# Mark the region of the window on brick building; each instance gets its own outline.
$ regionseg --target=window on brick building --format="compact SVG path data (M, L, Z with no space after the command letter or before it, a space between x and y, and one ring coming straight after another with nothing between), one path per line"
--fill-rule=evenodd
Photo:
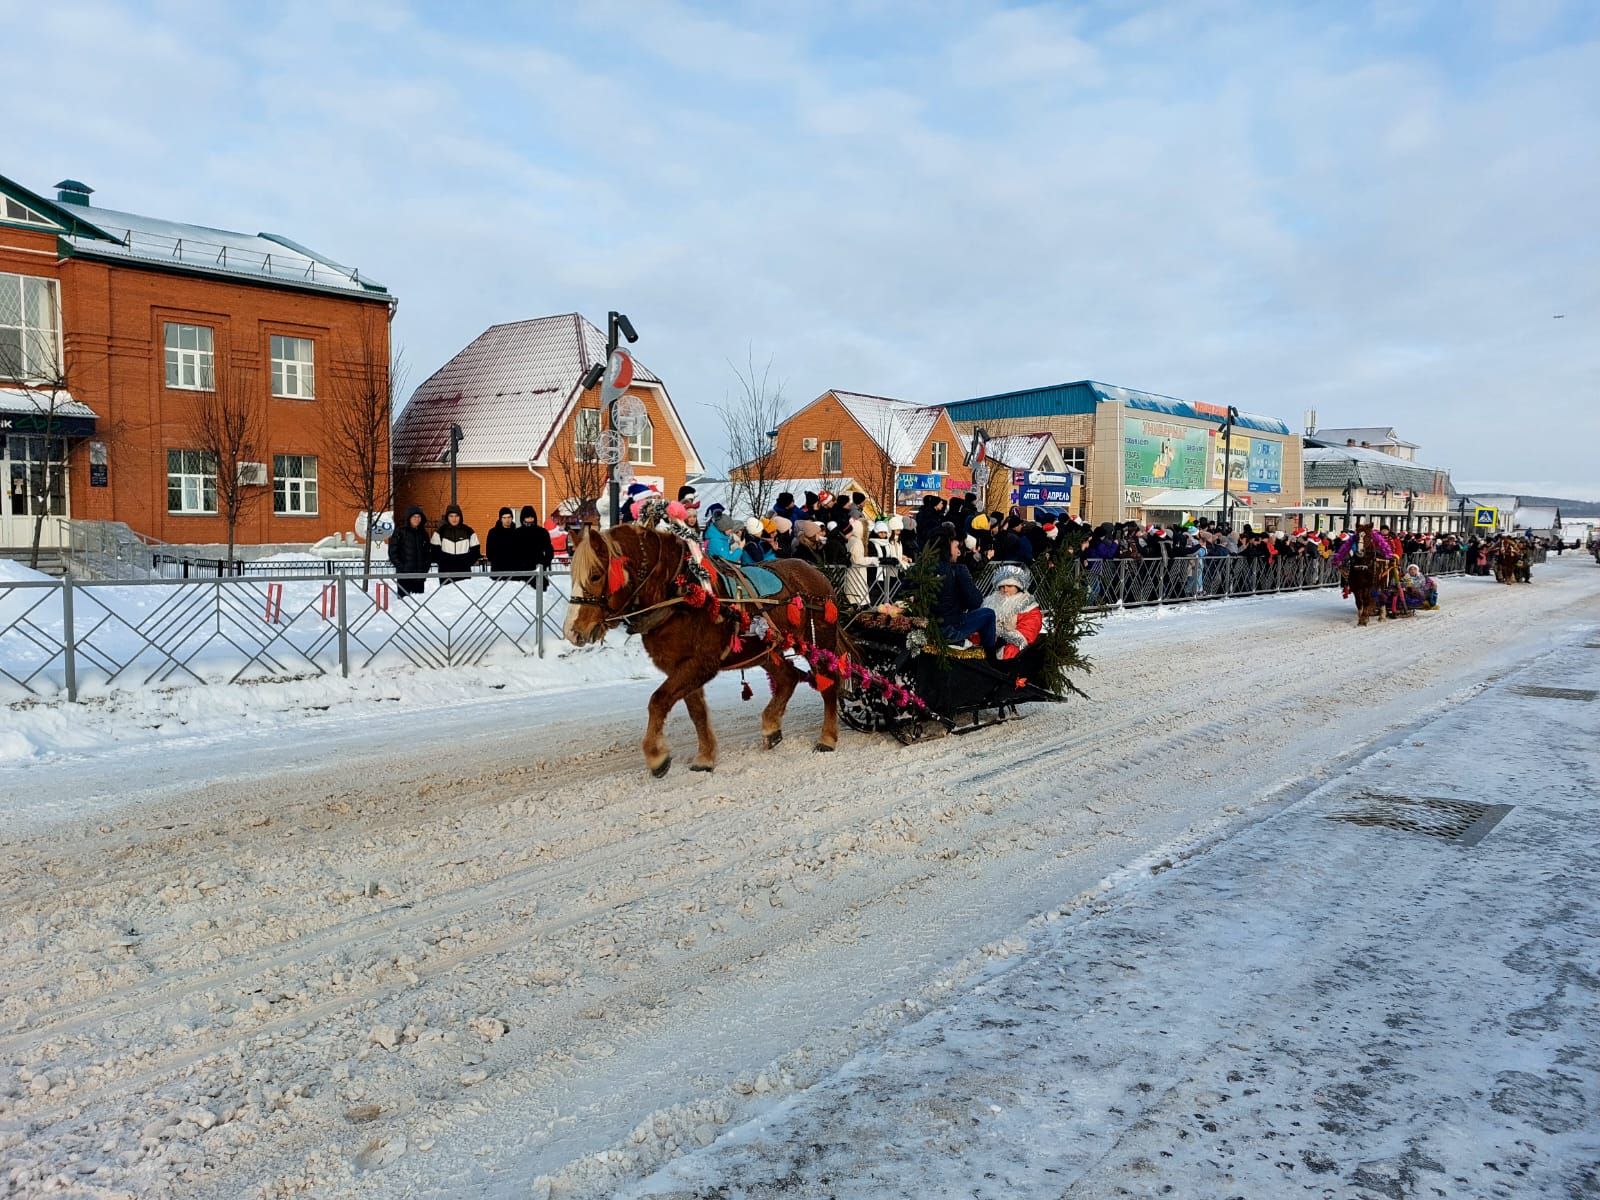
M824 476L836 475L842 472L842 441L823 441L822 446L822 458L821 470Z
M273 466L274 510L275 514L302 515L316 515L318 511L318 459L313 455L274 455Z
M55 280L34 276L0 273L0 380L49 380L59 375L60 353L59 310Z
M647 417L641 416L635 432L628 439L628 460L630 464L641 465L653 465L653 426Z
M209 327L170 323L165 324L165 348L166 384L167 388L210 391L214 389L214 365L213 332Z
M935 441L930 444L931 458L931 472L937 474L945 474L948 469L948 444L943 441Z
M167 458L168 511L172 513L215 514L217 510L216 463L212 455L202 450L168 450Z
M1075 469L1081 472L1086 471L1086 448L1081 446L1068 446L1060 448L1063 464L1067 468Z
M579 461L596 461L596 445L600 432L600 410L585 408L577 411L574 426L575 447Z
M275 397L315 399L314 343L311 339L273 335L270 340L272 383L272 393Z

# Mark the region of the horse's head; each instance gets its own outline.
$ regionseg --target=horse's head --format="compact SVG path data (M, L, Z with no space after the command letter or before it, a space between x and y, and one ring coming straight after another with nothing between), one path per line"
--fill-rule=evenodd
M631 564L619 543L619 530L606 533L591 527L578 536L571 558L571 592L563 633L568 641L580 646L603 641L609 624L624 608L631 579Z

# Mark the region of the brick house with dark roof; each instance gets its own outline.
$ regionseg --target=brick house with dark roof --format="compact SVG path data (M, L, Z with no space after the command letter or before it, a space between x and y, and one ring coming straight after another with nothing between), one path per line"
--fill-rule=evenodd
M419 386L397 419L392 440L398 512L415 503L436 520L451 496L448 457L451 425L460 426L463 435L457 453L457 496L469 524L487 530L501 506L534 505L542 520L555 511L570 511L602 497L605 471L592 450L601 427L599 388L583 389L581 379L591 365L605 359L605 333L579 314L571 313L491 326ZM628 444L624 474L658 486L669 495L704 467L662 380L636 359L634 382L627 392L643 403L646 418Z

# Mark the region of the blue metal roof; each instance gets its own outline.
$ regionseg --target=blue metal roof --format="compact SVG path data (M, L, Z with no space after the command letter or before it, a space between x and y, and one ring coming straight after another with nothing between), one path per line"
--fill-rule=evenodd
M1117 400L1129 408L1220 424L1222 418L1218 413L1203 411L1190 402L1089 380L1021 390L952 402L945 405L952 419L965 422L1014 418L1037 418L1066 415L1092 414L1098 404ZM1290 428L1279 419L1240 412L1235 426L1290 437Z

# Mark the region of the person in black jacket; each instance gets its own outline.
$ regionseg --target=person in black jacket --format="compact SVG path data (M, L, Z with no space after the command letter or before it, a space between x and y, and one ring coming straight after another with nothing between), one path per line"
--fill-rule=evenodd
M479 539L472 527L464 522L462 511L458 505L452 504L446 507L443 521L434 531L431 541L435 560L439 565L442 583L450 583L467 576L481 556Z
M518 532L513 523L512 508L503 506L499 511L496 524L489 532L485 541L484 551L490 565L491 573L497 578L505 578L509 573L524 569L518 558Z
M527 580L530 586L548 587L548 571L554 561L554 549L550 534L539 521L536 510L530 505L524 505L520 511L520 524L516 530L517 564L518 571L534 571L542 568L546 573L543 577L531 577Z
M424 580L419 577L428 573L432 560L431 545L424 512L419 506L411 506L407 511L404 524L395 530L388 542L388 559L401 577L397 580L399 596L403 597L424 592ZM420 576L417 578L403 578L409 575Z
M961 543L952 537L945 544L938 572L941 580L939 597L934 606L934 616L938 620L947 640L957 645L964 644L971 635L977 634L984 651L992 657L997 645L996 617L995 610L983 607L983 599L968 569L961 560Z

